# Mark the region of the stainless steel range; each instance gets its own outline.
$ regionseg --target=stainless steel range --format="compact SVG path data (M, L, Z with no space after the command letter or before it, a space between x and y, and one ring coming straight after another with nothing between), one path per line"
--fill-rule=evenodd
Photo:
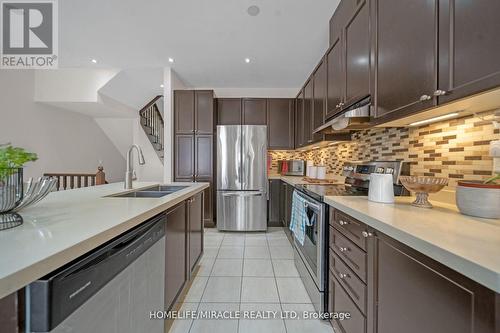
M317 312L328 312L328 247L329 241L328 226L329 206L324 203L324 196L367 196L369 185L369 173L385 173L393 175L395 191L396 196L409 194L399 182L399 175L409 175L409 163L400 161L374 161L372 162L362 162L346 163L343 170L343 174L346 178L344 183L332 184L304 184L295 186L297 193L306 200L305 209L309 218L317 222L305 227L305 240L303 246L294 236L295 258L295 264L308 293Z

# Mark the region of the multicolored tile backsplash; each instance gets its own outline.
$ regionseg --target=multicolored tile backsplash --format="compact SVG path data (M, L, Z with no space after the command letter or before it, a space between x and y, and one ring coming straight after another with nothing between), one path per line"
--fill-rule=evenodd
M475 180L483 180L491 176L492 164L492 159L489 155L489 141L500 139L499 130L494 128L490 120L494 111L481 113L478 117L470 116L431 124L419 127L399 128L373 128L353 133L352 142L344 143L304 152L296 151L270 151L271 159L271 170L277 173L277 159L298 159L313 160L316 165L326 165L328 173L341 174L344 161L371 160L405 160L411 162L411 174L451 178L449 186L456 186L458 180L462 179Z

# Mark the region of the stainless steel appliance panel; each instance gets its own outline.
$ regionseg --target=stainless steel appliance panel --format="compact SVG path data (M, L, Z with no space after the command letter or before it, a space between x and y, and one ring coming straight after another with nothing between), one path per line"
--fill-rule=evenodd
M267 126L247 125L243 125L241 130L242 152L242 175L241 180L242 186L241 190L263 190L267 188Z
M217 226L219 230L234 231L258 231L267 229L267 202L266 193L262 191L217 191Z
M239 125L227 125L223 126L217 126L217 190L242 190L241 182L242 146L241 137L242 127Z

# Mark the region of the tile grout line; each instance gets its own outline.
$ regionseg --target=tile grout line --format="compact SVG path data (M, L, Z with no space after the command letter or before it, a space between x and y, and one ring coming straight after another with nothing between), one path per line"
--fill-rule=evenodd
M281 310L281 312L280 316L282 315L283 311L283 306L282 306L280 294L278 286L277 281L276 275L273 262L271 255L270 248L269 239L267 239L268 251L269 249L271 265L273 272L274 280L278 297L279 306ZM288 332L288 330L284 319L281 319L282 322L286 333Z

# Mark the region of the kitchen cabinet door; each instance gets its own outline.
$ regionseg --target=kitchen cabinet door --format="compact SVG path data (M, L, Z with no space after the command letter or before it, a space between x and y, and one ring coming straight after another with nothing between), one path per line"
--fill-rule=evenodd
M500 40L499 36L500 28L500 21L498 17L500 12L500 1L494 0L471 1L463 0L439 0L439 52L440 56L439 69L439 82L437 95L446 91L446 95L439 97L439 103L444 103L493 88L500 86Z
M187 260L186 251L186 204L183 202L167 211L165 227L165 308L169 310L174 303L179 293L182 289L187 279L187 270L186 264Z
M312 124L312 128L313 130L323 125L324 121L325 111L326 106L327 84L327 64L325 60L321 60L321 61L313 75L313 101ZM322 141L322 134L313 134L313 141Z
M266 99L246 98L242 100L243 110L243 125L267 125L267 110Z
M325 119L331 118L341 111L344 93L344 75L342 55L342 42L339 34L335 39L326 56L327 62L327 98Z
M408 0L373 0L374 6L373 14L375 18L376 34L375 66L376 74L376 117L389 117L398 118L434 106L435 100L432 95L437 85L437 17L437 0L416 1Z
M213 90L201 90L199 91L195 91L194 98L195 96L195 134L213 134L214 130L214 111Z
M199 178L195 181L200 182L206 182L210 184L209 188L205 189L203 193L203 215L204 225L207 227L212 227L214 223L215 212L214 191L214 187L212 178Z
M294 110L294 101L291 99L267 99L267 115L268 137L268 145L269 149L287 149L294 150L294 126L295 122L294 119L295 115Z
M202 254L203 250L203 234L204 230L203 223L203 192L200 192L191 198L187 200L188 214L188 233L189 263L189 272L190 274L194 271L195 266Z
M404 245L383 235L376 235L375 240L376 247L375 268L376 302L376 333L415 333L428 332L451 333L491 333L498 332L495 328L495 314L498 309L498 303L495 309L495 293Z
M195 146L195 135L188 135L182 134L175 136L175 168L174 172L176 181L179 181L179 179L189 179L194 180L195 170L195 156L194 152Z
M312 122L313 104L313 80L309 80L306 84L304 88L304 95L303 104L304 102L303 111L303 144L306 145L311 144L313 141L312 130L313 126Z
M345 65L345 105L348 106L370 95L370 46L369 9L368 0L358 0L354 14L347 23L344 29Z
M302 147L304 144L304 124L303 126L304 118L303 120L304 113L304 109L303 107L304 103L303 98L304 94L302 89L301 91L297 97L296 100L295 104L296 108L295 121L295 148Z
M196 179L201 178L211 178L213 174L213 162L212 158L213 152L213 135L195 135L195 175Z
M190 134L194 133L195 117L195 105L194 98L195 94L193 90L175 90L174 93L174 107L175 129L174 129L176 134Z
M217 100L217 125L238 125L242 124L242 118L241 99L237 98L224 98Z
M269 179L269 190L268 213L268 226L280 226L279 210L280 202L280 179Z
M281 225L285 226L286 224L286 189L286 184L284 181L280 181L279 204L279 220Z

